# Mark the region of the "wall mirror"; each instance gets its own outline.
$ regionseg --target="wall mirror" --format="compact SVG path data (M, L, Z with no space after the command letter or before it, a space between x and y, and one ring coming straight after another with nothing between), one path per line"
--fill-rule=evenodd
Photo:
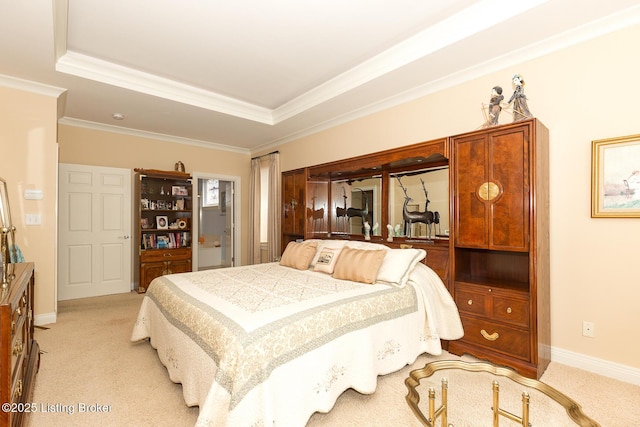
M379 175L365 178L336 180L331 182L332 205L331 209L332 219L332 233L339 234L350 234L363 235L365 231L365 221L370 225L370 236L381 236L381 209L382 177Z
M345 238L367 238L367 230L370 240L389 238L389 224L393 231L393 237L427 241L446 239L449 226L449 174L448 143L446 139L438 139L371 154L313 166L306 171L306 213L305 234L306 238L326 238L333 235ZM431 215L427 220L425 215Z
M403 237L429 240L439 238L447 238L449 227L449 168L445 166L407 172L390 173L389 210L389 224L394 228L394 237Z
M2 260L2 288L6 288L11 281L13 277L12 250L13 252L15 245L15 228L12 223L9 202L6 180L0 178L0 220L1 242L1 248L0 253Z

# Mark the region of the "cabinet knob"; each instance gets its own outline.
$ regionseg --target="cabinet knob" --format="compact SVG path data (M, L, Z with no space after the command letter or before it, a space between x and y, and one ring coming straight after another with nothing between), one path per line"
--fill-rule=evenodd
M469 299L467 303L468 305L472 305L473 304L473 300L471 299Z
M509 306L506 310L507 313L510 314L512 313L512 308L510 307Z

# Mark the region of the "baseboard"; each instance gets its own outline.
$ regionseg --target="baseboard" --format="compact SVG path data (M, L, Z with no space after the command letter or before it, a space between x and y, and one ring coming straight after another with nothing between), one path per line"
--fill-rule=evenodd
M628 383L636 385L640 385L640 369L597 358L555 347L551 348L551 361L585 370L591 372Z
M51 313L40 314L34 316L34 324L38 326L56 323L57 317L55 312L51 312Z

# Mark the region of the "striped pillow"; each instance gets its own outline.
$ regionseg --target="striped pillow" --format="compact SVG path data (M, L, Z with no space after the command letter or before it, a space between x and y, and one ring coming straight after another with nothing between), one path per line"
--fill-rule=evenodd
M339 256L334 270L333 277L337 279L349 280L354 281L371 284L375 282L383 260L387 251L383 249L379 250L367 250L353 249L348 247L344 247Z
M290 267L301 270L305 270L309 268L311 262L316 252L317 244L313 243L300 243L293 241L288 243L282 256L280 261L280 265Z

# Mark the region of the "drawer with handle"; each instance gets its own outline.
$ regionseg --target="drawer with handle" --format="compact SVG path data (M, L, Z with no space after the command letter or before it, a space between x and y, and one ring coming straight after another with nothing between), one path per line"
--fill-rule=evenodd
M464 335L463 340L470 343L488 348L494 351L499 352L528 361L530 352L529 335L528 330L522 330L497 323L463 315L461 316L464 329Z

